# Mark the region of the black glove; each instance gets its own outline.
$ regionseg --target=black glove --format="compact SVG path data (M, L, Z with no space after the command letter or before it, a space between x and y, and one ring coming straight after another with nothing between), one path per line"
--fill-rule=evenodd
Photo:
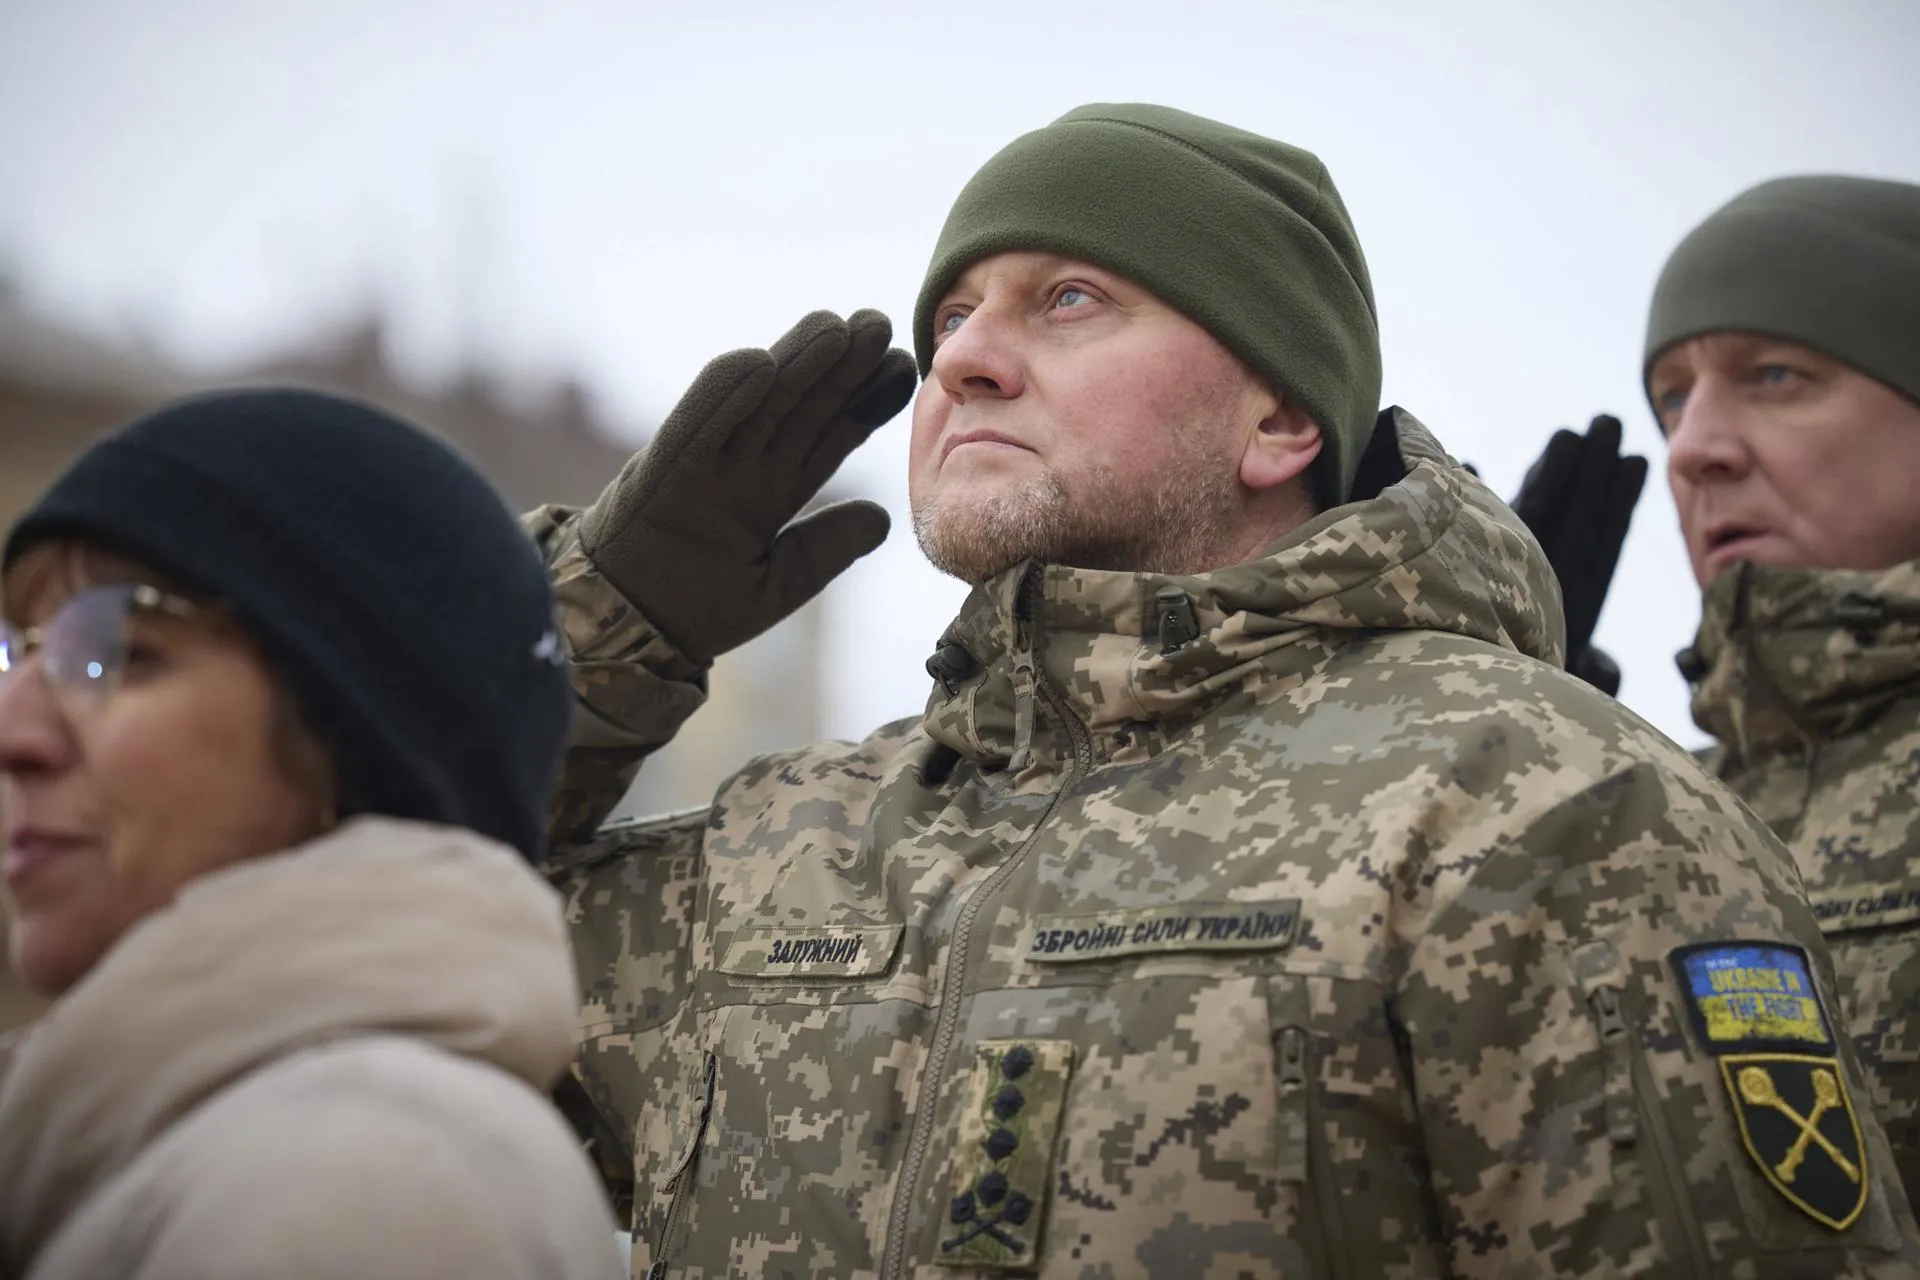
M1617 664L1590 643L1649 469L1645 457L1621 455L1621 422L1609 415L1594 416L1584 436L1562 428L1554 433L1541 457L1531 466L1510 506L1540 542L1561 586L1567 631L1567 670L1612 695L1618 694L1621 677Z
M911 399L917 379L913 357L889 346L892 325L879 311L858 311L847 319L822 311L807 315L769 350L739 350L707 364L645 449L634 456L581 519L582 546L593 565L689 658L703 663L750 640L799 608L860 557L882 544L891 523L884 509L863 499L840 502L795 519L849 454Z

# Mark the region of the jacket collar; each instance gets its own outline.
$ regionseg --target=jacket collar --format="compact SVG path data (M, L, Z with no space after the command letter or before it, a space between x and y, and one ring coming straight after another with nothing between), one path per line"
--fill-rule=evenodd
M1298 676L1326 658L1326 646L1361 632L1398 629L1445 630L1554 662L1560 661L1563 637L1557 587L1541 550L1517 518L1404 409L1383 412L1378 428L1399 454L1393 478L1374 495L1321 514L1251 562L1189 577L1101 571L1025 562L976 587L943 637L928 670L936 678L923 721L932 737L988 771L1008 770L1019 785L1060 768L1076 749L1107 758L1141 732L1166 731L1205 713L1255 679Z
M1704 594L1702 620L1694 645L1680 655L1681 670L1693 684L1692 713L1698 726L1746 756L1796 741L1809 744L1847 734L1868 721L1894 700L1920 692L1920 560L1875 572L1772 568L1742 563L1717 576Z

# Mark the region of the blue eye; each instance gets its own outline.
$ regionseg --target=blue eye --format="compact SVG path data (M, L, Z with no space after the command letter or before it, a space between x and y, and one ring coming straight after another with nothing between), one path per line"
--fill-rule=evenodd
M1062 308L1080 305L1086 302L1092 301L1092 295L1082 288L1075 286L1067 286L1059 291L1055 299L1056 308Z
M1802 376L1797 370L1778 364L1761 365L1756 372L1760 380L1769 384L1776 385L1798 379Z
M952 312L947 315L941 320L940 327L941 334L953 333L964 321L965 317L964 313Z

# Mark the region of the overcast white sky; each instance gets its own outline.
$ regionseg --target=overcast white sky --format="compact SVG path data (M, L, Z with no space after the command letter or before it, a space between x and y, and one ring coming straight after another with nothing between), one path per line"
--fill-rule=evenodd
M1328 163L1358 225L1381 307L1388 401L1407 405L1508 495L1551 429L1611 408L1657 465L1599 636L1627 670L1626 701L1683 742L1698 741L1671 658L1698 618L1637 373L1645 305L1662 258L1689 226L1746 185L1786 172L1843 171L1920 181L1920 1L1692 0L1232 3L687 4L419 0L0 0L0 261L54 314L115 333L147 332L174 358L214 368L295 342L377 296L391 310L399 356L423 377L444 376L466 353L529 377L577 371L617 419L646 428L713 353L771 341L808 308L882 307L904 333L926 256L953 194L1004 142L1082 102L1151 99L1315 149ZM832 588L829 732L853 736L924 701L923 658L963 591L925 566L905 529L905 418L850 462L848 479L895 511L895 538Z

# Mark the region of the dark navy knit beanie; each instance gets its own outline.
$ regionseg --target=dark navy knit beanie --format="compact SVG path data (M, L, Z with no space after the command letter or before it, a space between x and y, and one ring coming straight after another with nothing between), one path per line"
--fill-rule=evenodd
M490 484L461 456L432 436L373 407L333 396L297 390L245 390L176 401L102 439L82 455L8 534L0 566L9 566L36 542L69 537L124 554L233 609L290 686L308 723L330 750L341 784L344 810L441 823L473 830L537 857L573 705L550 583L541 557Z

